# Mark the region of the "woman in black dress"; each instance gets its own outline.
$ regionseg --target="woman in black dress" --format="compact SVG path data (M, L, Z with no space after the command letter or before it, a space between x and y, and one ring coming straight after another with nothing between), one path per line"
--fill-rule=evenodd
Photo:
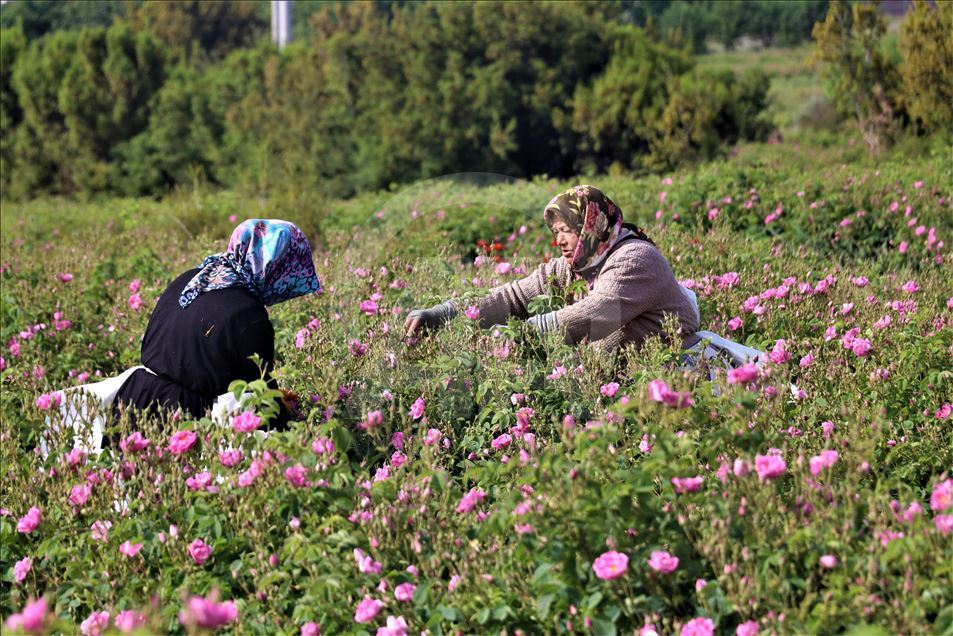
M124 383L116 396L115 405L131 406L141 411L181 411L194 418L205 416L220 394L226 393L231 382L238 379L252 381L271 369L274 362L274 331L266 310L267 306L320 290L309 243L299 228L287 221L252 219L242 223L233 232L226 251L206 258L199 268L187 271L173 281L158 300L142 341L141 364L147 368L137 370ZM254 354L262 361L263 369L250 359ZM283 409L277 425L287 418L287 409Z

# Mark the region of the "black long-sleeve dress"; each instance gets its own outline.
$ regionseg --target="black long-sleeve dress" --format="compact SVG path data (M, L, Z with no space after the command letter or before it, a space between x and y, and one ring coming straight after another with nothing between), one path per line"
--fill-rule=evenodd
M204 416L218 396L226 392L230 383L237 379L251 381L261 377L261 370L248 358L256 353L268 370L272 367L274 359L274 330L264 306L246 287L234 287L202 293L184 309L179 306L179 298L183 289L199 270L193 269L184 273L172 282L160 297L151 316L142 342L141 363L156 374L138 369L124 384L116 397L116 405L134 406L141 411L161 409L171 411L181 407L184 412L196 418ZM283 406L281 414L273 425L285 424L288 415Z

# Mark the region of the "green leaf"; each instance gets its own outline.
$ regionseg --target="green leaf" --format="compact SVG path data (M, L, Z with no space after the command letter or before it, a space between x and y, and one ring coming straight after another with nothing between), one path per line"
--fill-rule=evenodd
M428 603L430 590L432 586L432 581L428 581L428 582L418 585L413 594L413 602L415 606L423 606Z
M545 620L549 614L551 606L556 596L554 593L549 593L542 596L537 599L537 614L541 620Z
M596 592L589 596L587 603L587 609L591 610L595 609L603 599L603 594L600 592Z
M592 620L593 635L602 636L615 636L617 633L616 627L614 623L604 618L596 618Z

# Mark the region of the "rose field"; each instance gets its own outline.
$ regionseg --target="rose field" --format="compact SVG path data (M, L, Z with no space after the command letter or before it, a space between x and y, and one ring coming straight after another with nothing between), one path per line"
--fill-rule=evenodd
M578 177L599 186L656 241L682 283L698 295L703 328L768 352L768 362L711 374L683 367L681 351L656 339L639 351L610 352L537 336L520 321L482 331L471 310L440 331L406 342L402 327L406 312L454 297L464 308L493 286L516 279L557 254L540 213L551 196L576 182L464 175L307 206L196 188L163 199L39 200L4 204L2 218L0 606L5 632L54 633L418 634L555 633L594 634L952 634L953 611L953 279L948 252L953 236L953 163L946 154L915 158L889 154L877 160L753 143L731 158L656 177ZM171 279L223 247L236 220L279 217L299 223L311 239L323 292L274 307L278 384L300 397L299 413L288 431L267 432L277 401L263 381L233 387L249 393L244 413L225 427L203 420L111 419L106 433L117 442L96 456L74 448L72 435L54 432L62 390L134 367L151 307ZM539 314L562 304L555 294L533 302Z

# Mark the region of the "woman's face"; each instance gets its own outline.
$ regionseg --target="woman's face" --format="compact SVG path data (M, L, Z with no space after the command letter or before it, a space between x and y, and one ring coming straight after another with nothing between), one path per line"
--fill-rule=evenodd
M551 228L554 234L556 243L560 248L564 257L568 260L571 261L580 236L561 220L557 220L552 224Z

